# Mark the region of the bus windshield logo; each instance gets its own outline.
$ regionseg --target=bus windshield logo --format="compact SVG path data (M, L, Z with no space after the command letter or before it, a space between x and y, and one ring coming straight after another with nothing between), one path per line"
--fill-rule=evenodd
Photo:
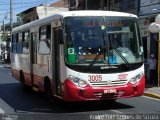
M122 80L127 78L128 74L119 74L118 77L118 79Z

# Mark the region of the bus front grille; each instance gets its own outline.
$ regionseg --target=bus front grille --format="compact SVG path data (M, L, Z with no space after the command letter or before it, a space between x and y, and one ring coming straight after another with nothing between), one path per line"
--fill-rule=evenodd
M114 86L123 85L127 84L127 80L109 80L107 81L97 81L91 82L89 83L93 86Z

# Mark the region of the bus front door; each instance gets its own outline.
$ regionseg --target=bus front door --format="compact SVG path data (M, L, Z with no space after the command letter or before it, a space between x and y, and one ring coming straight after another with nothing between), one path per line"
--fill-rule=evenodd
M60 80L60 63L61 65L60 60L60 44L58 44L58 34L59 28L54 28L53 31L53 37L54 35L53 40L54 38L53 42L54 40L53 45L53 51L52 49L53 53L52 55L53 61L53 75L54 87L55 95L59 95L57 96L61 95L60 87L61 89Z

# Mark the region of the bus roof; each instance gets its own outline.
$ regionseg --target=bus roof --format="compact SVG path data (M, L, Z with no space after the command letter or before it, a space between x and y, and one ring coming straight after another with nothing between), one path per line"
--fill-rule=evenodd
M138 17L136 15L122 12L110 11L95 10L83 10L79 11L66 11L59 13L64 17L79 16L116 16L119 17L117 16L121 17L123 16L124 17Z
M59 12L57 13L42 19L39 19L35 21L19 26L15 28L13 28L12 32L16 32L17 30L19 31L28 29L32 26L43 25L41 24L46 24L56 19L58 19L67 17L84 16L110 16L125 17L132 17L137 18L137 16L133 14L126 13L120 12L110 11L94 10L80 10L78 11L71 11Z

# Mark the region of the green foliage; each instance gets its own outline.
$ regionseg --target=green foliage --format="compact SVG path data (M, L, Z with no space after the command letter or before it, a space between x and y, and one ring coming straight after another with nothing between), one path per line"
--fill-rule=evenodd
M5 34L4 33L1 37L2 42L3 41L7 41L7 35Z

